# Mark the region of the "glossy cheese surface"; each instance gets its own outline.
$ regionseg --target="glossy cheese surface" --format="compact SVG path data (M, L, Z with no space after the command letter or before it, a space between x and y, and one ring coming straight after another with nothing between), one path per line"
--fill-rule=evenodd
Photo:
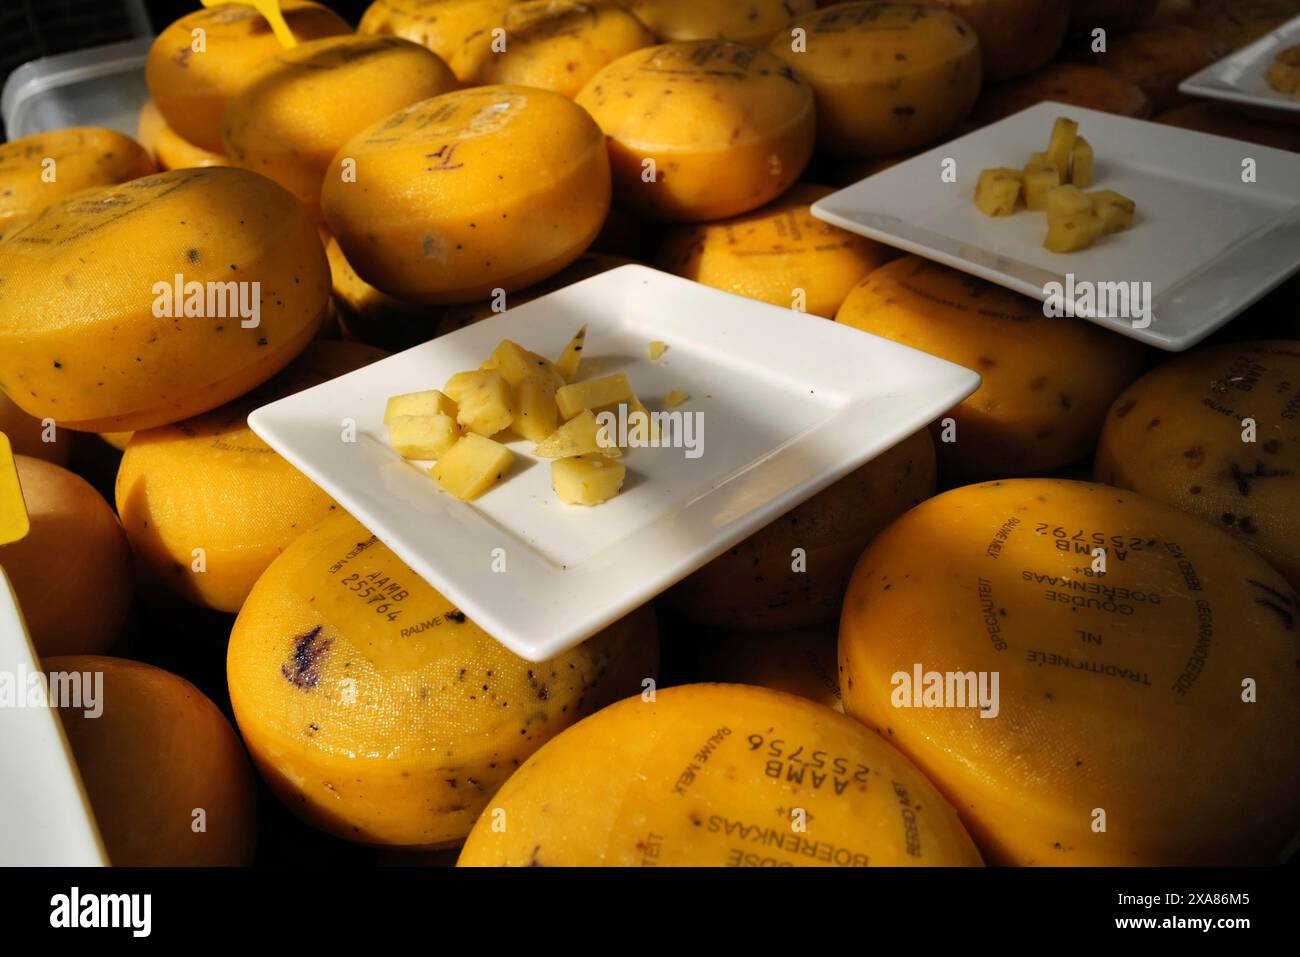
M98 127L71 127L30 136L0 144L0 231L4 231L7 221L17 219L28 220L77 193L93 188L124 183L156 172L148 152L136 141L115 130Z
M242 170L215 167L167 172L85 194L55 207L0 246L0 385L29 415L54 417L62 426L90 431L125 431L165 424L212 408L248 391L283 367L316 333L329 299L328 269L318 236L295 199L272 181ZM237 303L246 303L251 318L244 320ZM193 299L186 287L198 283Z
M620 701L564 732L527 761L495 796L470 833L458 866L979 866L980 858L953 811L919 772L881 737L829 708L792 695L744 685L696 684L659 690L652 701L639 696Z
M0 431L8 437L14 454L39 458L57 465L65 465L71 452L73 437L71 432L59 430L56 423L47 423L26 413L0 390ZM48 437L54 441L44 441Z
M1011 480L957 489L921 504L880 535L860 560L846 597L839 636L845 708L908 754L959 810L989 862L1032 865L1218 865L1274 862L1300 830L1300 756L1292 732L1300 718L1300 670L1296 667L1300 598L1264 561L1207 523L1130 491L1092 484L1054 480ZM964 694L984 676L986 711Z
M765 46L794 16L811 13L816 7L814 0L621 0L662 42L671 42L704 39L721 39L758 47Z
M975 29L945 9L917 3L845 3L794 19L786 30L774 37L769 48L814 89L817 106L817 135L821 149L849 156L880 156L916 149L948 135L969 112L980 90L982 58ZM793 29L804 31L806 49L796 48Z
M567 653L543 663L523 661L482 631L346 513L335 513L296 540L262 575L238 616L230 641L227 666L233 708L247 746L266 781L290 808L314 825L349 840L381 845L436 846L461 841L498 786L540 745L589 712L638 689L657 667L658 641L652 611L643 607Z
M492 53L493 30L501 29L512 0L375 0L365 11L358 25L358 33L398 36L426 46L441 58L465 85L472 83L477 71Z
M597 120L608 141L617 203L641 215L660 220L698 221L722 218L755 209L778 196L795 182L813 152L815 121L812 90L786 65L766 51L724 41L704 40L665 44L625 55L597 73L576 99Z
M488 298L496 287L512 293L560 271L582 253L598 233L610 205L609 161L598 125L570 99L550 91L520 86L486 86L445 94L408 107L355 136L334 157L321 195L327 224L357 274L386 294L409 301L432 303L472 302ZM343 167L355 163L355 178L346 181Z

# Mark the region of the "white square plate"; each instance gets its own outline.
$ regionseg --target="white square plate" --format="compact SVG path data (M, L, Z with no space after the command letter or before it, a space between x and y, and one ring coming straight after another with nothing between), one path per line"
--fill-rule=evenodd
M1048 283L1066 283L1067 271L1079 282L1150 282L1153 319L1147 328L1136 327L1133 318L1090 314L1076 298L1077 315L1165 350L1182 351L1204 338L1300 268L1300 155L1232 140L1062 104L1045 102L908 160L820 200L813 207L814 215L835 225L937 261L1043 301ZM1043 248L1047 227L1045 215L1021 210L1011 217L988 218L972 204L979 173L989 167L1022 167L1032 152L1046 150L1054 120L1062 115L1075 119L1097 154L1097 189L1113 189L1137 201L1137 216L1130 230L1107 236L1087 250L1063 255ZM1243 160L1255 160L1256 182L1243 183ZM948 158L956 162L955 182L945 183L940 175Z
M480 626L520 656L535 661L555 656L627 613L775 518L938 417L979 387L975 372L849 327L715 290L650 268L630 265L603 273L265 407L248 416L253 430L322 488ZM543 355L556 356L583 323L589 326L580 379L622 371L652 411L676 388L692 397L680 410L699 413L703 421L702 456L687 459L682 449L631 448L624 458L629 474L622 493L597 508L561 504L551 489L549 461L533 458L529 441L511 443L518 456L511 475L470 504L441 491L423 469L398 457L388 444L382 418L388 396L441 386L456 371L476 368L505 337ZM647 356L650 340L666 341L669 351L657 362ZM357 441L341 442L343 422L356 420ZM505 572L494 571L494 557L505 556Z
M1267 81L1265 73L1281 50L1300 43L1300 17L1296 17L1253 43L1210 65L1182 82L1178 89L1185 94L1226 101L1294 115L1292 121L1300 121L1300 101L1272 88Z

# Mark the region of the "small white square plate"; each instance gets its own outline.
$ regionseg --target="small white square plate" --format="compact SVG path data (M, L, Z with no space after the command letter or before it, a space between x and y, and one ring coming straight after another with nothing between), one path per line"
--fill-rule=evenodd
M1251 44L1212 64L1183 81L1178 89L1185 94L1226 101L1292 115L1291 122L1300 121L1300 100L1276 90L1267 82L1266 73L1280 51L1300 43L1300 17L1296 17Z
M635 608L770 521L935 419L979 387L977 373L846 326L732 295L642 266L628 265L596 276L252 412L248 424L271 446L321 487L487 632L524 658L538 662L558 654ZM382 419L388 396L441 386L455 372L475 368L506 337L542 355L557 357L578 326L589 325L580 379L625 371L636 393L654 411L674 388L691 396L680 411L699 413L703 423L702 455L688 459L682 449L631 448L623 458L629 473L622 493L599 507L563 505L552 492L549 461L533 458L529 441L511 443L518 455L512 473L474 502L464 504L438 488L422 467L401 460L389 445ZM656 362L647 355L651 340L666 341L669 350ZM340 441L345 419L357 422L357 441ZM494 557L505 557L505 571L494 571Z
M1079 283L1150 282L1153 320L1141 329L1131 317L1090 315L1076 297L1077 314L1120 333L1172 352L1190 348L1300 268L1300 155L1209 135L1048 101L889 168L815 203L812 214L837 226L904 249L1043 301L1048 283L1066 283L1067 272ZM974 189L983 168L1022 167L1032 152L1046 150L1053 123L1059 115L1075 119L1097 154L1097 189L1114 189L1137 202L1137 216L1130 230L1104 237L1088 250L1062 255L1043 248L1047 227L1044 214L1021 210L1011 217L989 218L973 206ZM956 162L955 182L944 182L940 175L948 158ZM1254 159L1256 182L1243 183L1243 161Z

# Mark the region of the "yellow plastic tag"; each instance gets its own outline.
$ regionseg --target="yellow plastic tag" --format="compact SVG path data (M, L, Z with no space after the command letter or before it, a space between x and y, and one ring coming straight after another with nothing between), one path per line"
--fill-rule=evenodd
M280 6L279 0L201 0L202 6L209 8L236 2L240 2L253 7L268 21L276 37L284 48L291 49L297 46L297 41L284 18Z
M11 446L8 437L0 431L0 546L21 540L27 535L30 529L30 522L19 482Z

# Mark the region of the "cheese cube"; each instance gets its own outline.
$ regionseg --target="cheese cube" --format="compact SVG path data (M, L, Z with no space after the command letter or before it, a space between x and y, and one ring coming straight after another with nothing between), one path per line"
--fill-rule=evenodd
M585 343L587 326L583 325L571 339L555 363L555 368L566 382L572 382L577 374Z
M476 498L502 478L510 468L513 457L509 449L493 440L471 433L465 435L443 454L430 470L430 474L441 488L465 502Z
M1056 166L1061 182L1067 181L1069 176L1070 159L1076 143L1078 128L1077 122L1061 116L1055 122L1047 152L1048 161Z
M613 458L621 457L622 452L608 433L598 422L591 410L584 410L568 421L535 447L532 454L545 458L561 458L598 453Z
M1079 137L1076 142L1071 155L1071 161L1070 180L1072 184L1083 189L1090 188L1095 183L1095 155L1091 146L1085 138Z
M564 386L557 391L556 398L560 413L566 420L573 417L585 409L598 410L622 402L630 402L633 398L633 393L625 375L621 373Z
M626 470L623 464L599 455L583 455L555 460L552 464L552 477L553 487L559 499L567 504L590 506L599 504L613 497L621 488L625 479Z
M1045 248L1056 253L1067 253L1089 248L1103 232L1103 221L1090 211L1082 214L1057 217L1049 217L1049 229L1044 244Z
M459 372L452 376L444 386L442 391L455 402L459 403L465 395L482 385L495 370L487 369Z
M541 442L554 433L558 424L558 408L555 400L556 382L547 375L530 375L522 379L515 387L515 416L512 424L515 431L521 436L535 442Z
M1003 168L994 168L981 171L975 193L975 205L982 212L991 217L1006 216L1013 214L1017 207L1022 189L1022 175L1020 171Z
M1135 202L1112 190L1102 190L1087 194L1093 205L1093 212L1101 219L1103 226L1103 235L1126 230L1131 226L1136 207Z
M491 368L498 372L512 387L517 387L523 379L529 376L541 376L554 380L557 387L564 384L564 380L549 360L520 346L511 340L503 340L495 349L490 360Z
M476 386L462 394L459 399L457 420L465 429L483 436L491 436L511 425L515 414L515 400L509 384L497 371L481 372L484 377Z
M441 413L434 415L401 415L394 418L388 423L389 441L396 452L405 459L437 459L456 443L460 433L456 420L450 416Z
M1049 191L1061 185L1061 177L1057 168L1052 162L1027 165L1023 173L1023 188L1026 207L1033 211L1043 211L1046 207L1046 198Z
M1047 193L1046 208L1049 219L1084 214L1093 212L1092 200L1077 187L1072 185L1063 185L1054 188Z
M426 416L445 415L455 419L458 411L455 402L442 392L437 390L427 390L390 397L387 402L384 419L386 425L399 416Z

